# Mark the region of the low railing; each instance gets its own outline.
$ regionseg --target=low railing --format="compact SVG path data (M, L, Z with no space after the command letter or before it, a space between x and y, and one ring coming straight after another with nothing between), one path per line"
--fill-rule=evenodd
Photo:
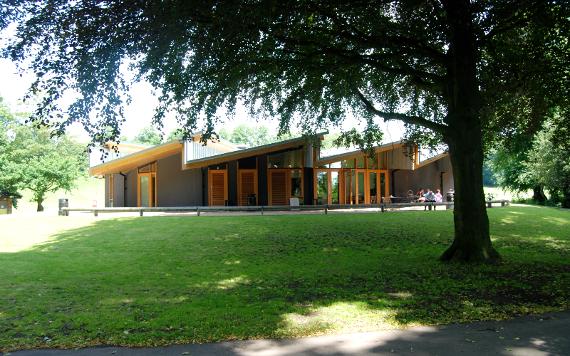
M416 202L414 203L391 203L371 204L349 205L351 204L317 205L283 206L199 206L177 207L120 207L98 208L73 208L63 207L60 211L61 215L68 216L70 212L90 212L97 216L101 213L121 213L128 212L137 213L142 216L146 213L195 213L199 217L201 213L216 212L260 212L262 216L266 212L293 211L322 211L327 215L329 211L336 210L352 210L377 209L382 212L389 210L395 210L412 207L424 207L424 210L436 210L437 207L445 206L447 210L453 207L454 202ZM495 204L500 204L500 206L506 206L511 203L506 200L495 200L486 202L488 209Z

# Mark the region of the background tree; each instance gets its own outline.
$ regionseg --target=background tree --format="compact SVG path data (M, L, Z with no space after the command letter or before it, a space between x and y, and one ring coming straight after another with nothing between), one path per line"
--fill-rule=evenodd
M532 149L533 139L531 136L524 142L520 142L517 144L501 145L493 149L490 155L489 163L493 176L496 180L498 185L507 190L518 192L525 192L529 190L533 190L533 200L540 204L544 204L547 199L544 192L544 185L537 180L533 179L534 175L528 174L528 168L524 162L528 162L530 150Z
M37 211L44 211L43 203L47 194L62 189L69 191L74 187L77 179L85 175L88 165L88 159L84 145L76 143L67 136L52 137L50 130L46 128L35 128L28 125L16 125L14 128L15 136L8 148L10 156L9 160L14 168L14 175L18 177L18 189L29 189L32 193L32 201L37 202Z
M220 130L219 135L222 138L236 144L243 144L249 147L253 147L267 144L278 141L277 137L269 133L269 129L265 126L252 126L245 124L240 124L230 131L225 129Z
M501 79L513 77L519 68L532 75L535 90L523 90L536 109L541 107L537 94L547 89L560 91L560 84L546 74L563 71L556 43L568 42L568 7L558 1L443 0L439 1L317 1L276 2L272 0L223 2L213 1L171 1L168 6L149 0L134 4L122 1L102 2L51 0L41 7L33 0L8 0L8 6L0 7L0 26L17 21L16 39L4 52L16 61L28 61L39 76L31 91L47 93L36 113L35 121L53 117L50 121L60 132L73 121L80 121L98 142L115 141L120 131L121 105L127 98L128 85L119 68L129 59L134 70L162 92L154 120L160 124L167 112L174 112L185 134L195 131L200 119L204 120L206 138L215 132L220 107L231 113L240 99L250 107L252 114L280 117L280 132L288 131L293 124L309 134L340 123L349 112L365 121L366 128L360 137L352 133L346 138L371 144L379 138L377 119L402 121L413 128L422 127L425 136L442 140L448 147L452 163L456 195L454 215L455 237L453 244L442 256L442 260L493 261L499 258L491 243L482 185L484 139L501 132L507 125L536 126L543 115L514 116L514 120L501 121L504 115L497 115L493 100L506 112L508 94L521 89L504 84ZM55 104L66 87L80 92L79 98L66 112ZM99 121L87 120L93 110L99 113ZM517 63L512 71L506 66Z
M161 133L156 129L152 126L146 126L133 138L133 142L142 144L153 145L157 145L163 142Z
M169 133L166 139L166 142L169 142L175 140L179 140L183 139L184 134L183 134L182 130L178 129L175 129Z
M3 102L3 100L0 96L0 197L7 197L11 198L14 206L17 207L17 201L21 196L18 185L20 178L16 164L11 160L11 144L14 138L14 127L16 123L16 119L7 106Z
M545 128L537 134L533 142L533 146L529 153L528 158L524 163L527 179L536 182L541 186L546 187L551 195L551 200L561 203L562 207L566 208L570 208L570 151L561 146L556 146L553 142L553 137L555 134L555 126L552 122L548 122Z

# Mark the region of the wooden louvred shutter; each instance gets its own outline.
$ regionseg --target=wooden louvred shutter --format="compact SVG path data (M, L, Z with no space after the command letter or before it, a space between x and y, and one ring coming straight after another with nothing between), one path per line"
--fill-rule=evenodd
M248 196L253 195L251 194L256 194L256 185L255 179L256 171L240 171L240 189L239 204L244 206L248 204Z
M210 204L214 206L221 206L225 205L226 197L225 176L225 172L212 172L211 177L211 200Z
M272 201L272 205L289 205L287 190L287 173L284 171L271 172L271 187Z

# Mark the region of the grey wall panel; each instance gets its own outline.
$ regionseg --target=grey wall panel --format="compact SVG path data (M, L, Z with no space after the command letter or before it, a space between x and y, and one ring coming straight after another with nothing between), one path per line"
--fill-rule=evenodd
M444 193L453 187L453 175L450 162L449 157L445 157L420 168L414 171L414 184L415 190L422 189L430 189L434 190L439 189Z
M104 203L105 208L106 207L110 207L109 196L109 186L110 178L109 180L110 175L108 174L107 173L104 177L105 183Z
M115 174L114 177L114 206L117 207L124 207L124 192L125 194L124 187L124 179L122 175L120 174Z
M408 190L412 190L415 194L419 189L431 189L434 191L437 189L441 189L443 194L453 187L453 175L450 161L448 156L415 170L399 170L394 172L392 177L394 185L394 192L391 193L396 196L406 196Z
M406 148L401 147L387 152L387 164L390 169L413 169L413 162L411 156L408 155Z
M429 189L433 190L440 189L441 181L440 183L441 172L436 161L432 163L422 167L414 171L414 182L415 190L422 189L426 190Z
M443 182L443 192L441 193L447 192L454 189L453 173L452 168L451 161L449 156L448 156L438 161L440 165L440 170L445 173L442 178Z
M158 206L166 207L169 206L193 206L202 205L202 175L200 169L182 170L181 165L181 154L177 154L157 161L157 196Z
M105 196L104 201L105 207L124 207L124 186L123 177L119 174L106 174L105 177ZM113 201L111 203L110 196L110 192L111 176L113 176L113 198L112 196Z
M137 207L137 169L129 171L125 174L127 175L126 182L127 187L126 190L126 197L125 206L130 207Z
M200 171L202 179L202 204L200 205L207 206L208 204L208 168L201 168Z
M392 178L392 182L394 187L394 189L391 194L398 197L403 197L407 196L407 191L411 189L415 193L416 190L413 188L413 184L412 179L413 171L409 170L398 170L393 172Z

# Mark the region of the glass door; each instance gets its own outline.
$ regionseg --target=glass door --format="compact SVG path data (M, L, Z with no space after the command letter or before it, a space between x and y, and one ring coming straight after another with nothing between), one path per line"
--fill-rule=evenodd
M379 184L380 196L380 202L386 202L386 203L390 202L389 197L390 193L389 192L389 184L388 171L384 170L380 171L379 170L380 178Z
M139 206L144 207L148 207L150 206L149 201L149 178L148 174L139 175L140 200Z
M372 204L378 204L380 201L378 195L378 173L374 171L370 171L369 174L369 189L368 187L369 203Z
M365 192L366 192L365 176L365 172L363 171L357 171L356 174L356 190L357 192L355 204L365 204L367 201Z
M328 204L329 191L328 172L326 171L317 171L316 178L316 200L315 204L320 205Z
M356 188L356 186L354 176L354 171L349 169L350 170L345 170L343 171L344 181L344 192L345 204L355 204Z
M330 174L330 192L331 197L330 204L340 204L340 176L338 171L331 171Z
M138 207L153 207L157 206L156 191L156 173L138 173Z

